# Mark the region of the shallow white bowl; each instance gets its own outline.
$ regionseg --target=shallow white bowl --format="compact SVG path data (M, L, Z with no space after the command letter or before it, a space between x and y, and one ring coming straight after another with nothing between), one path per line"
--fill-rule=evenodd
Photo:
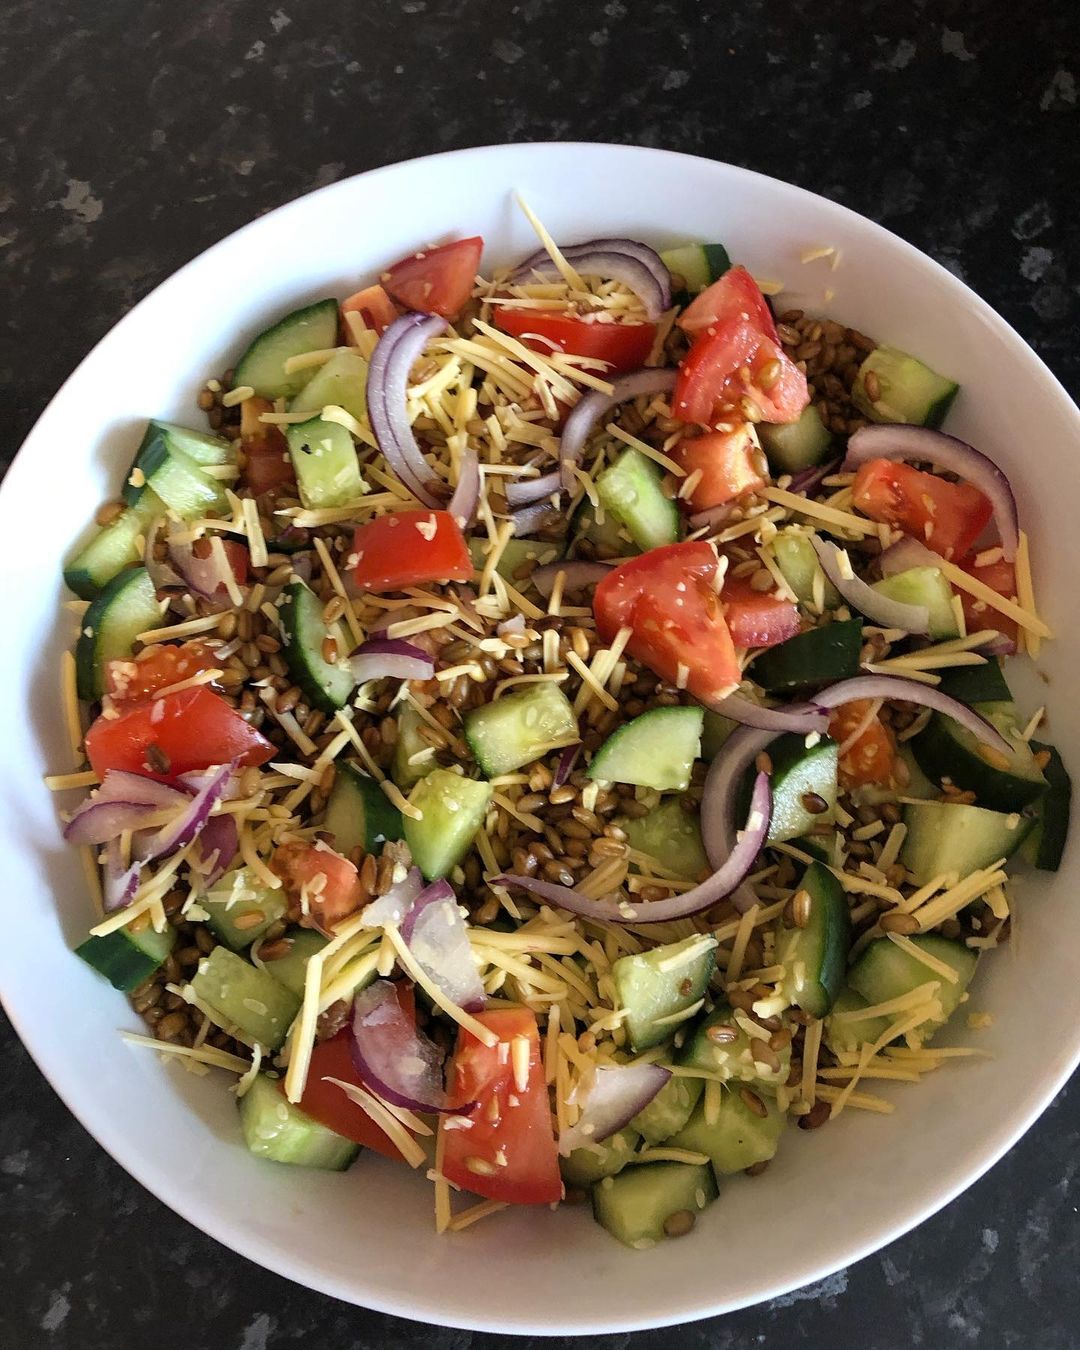
M995 1059L964 1063L894 1093L899 1109L887 1118L852 1111L816 1135L792 1130L764 1178L731 1180L692 1238L639 1254L619 1247L582 1210L507 1212L455 1237L434 1236L429 1184L368 1154L343 1177L275 1167L250 1158L239 1139L234 1102L221 1075L198 1079L118 1040L117 1028L137 1025L122 998L69 953L92 917L78 860L63 847L42 773L70 768L58 697L59 654L72 637L59 563L99 502L114 493L147 416L191 421L200 380L225 366L274 315L327 293L342 295L412 245L482 232L489 262L529 252L536 244L511 195L520 189L559 240L620 233L664 244L691 238L720 239L757 274L786 281L792 303L823 311L920 356L964 386L948 427L990 453L1016 482L1046 616L1062 633L1040 661L1049 689L1032 672L1024 696L1052 707L1051 736L1075 764L1080 738L1080 704L1064 675L1080 666L1080 632L1066 620L1074 583L1080 416L1052 375L1008 326L948 272L881 228L818 196L734 167L661 151L614 146L553 144L479 148L397 165L330 186L261 218L196 259L145 299L89 355L42 415L0 490L5 643L0 699L12 714L3 734L0 835L8 918L0 962L4 1006L38 1064L78 1119L132 1175L185 1218L254 1261L327 1294L396 1314L454 1326L538 1334L605 1332L669 1324L735 1309L822 1277L886 1244L941 1207L994 1163L1046 1106L1080 1058L1080 991L1073 954L1080 944L1080 854L1072 847L1060 874L1017 882L1020 911L1014 941L979 970L969 1007L994 1013L994 1028L976 1034ZM799 260L815 244L838 248L840 266Z

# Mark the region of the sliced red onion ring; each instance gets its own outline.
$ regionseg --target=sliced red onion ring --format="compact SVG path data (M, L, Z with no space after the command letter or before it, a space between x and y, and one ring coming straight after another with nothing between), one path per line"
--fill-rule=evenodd
M139 860L144 862L158 858L184 847L196 838L207 823L214 806L221 800L233 774L235 765L230 763L218 767L182 813L172 822L138 843L136 852Z
M850 438L843 467L851 470L870 460L877 459L929 462L957 475L977 487L990 500L1001 537L1001 544L1006 560L1013 561L1019 541L1019 527L1016 501L1008 478L988 457L959 439L925 427L896 424L881 424L862 428Z
M124 908L131 903L138 888L142 864L134 861L127 869L123 868L119 839L115 838L107 842L103 874L103 907L108 914Z
M442 509L445 501L433 490L439 483L418 445L408 420L406 407L409 373L428 341L444 332L447 326L446 320L436 315L413 312L400 317L387 327L375 347L370 361L367 383L368 416L377 444L388 464L414 496L429 508Z
M501 637L509 635L523 635L526 630L526 623L524 615L520 611L509 618L500 622L496 628L496 634Z
M573 476L571 466L579 462L588 437L598 422L620 403L642 395L653 395L673 389L678 373L670 369L646 367L619 377L613 381L613 392L609 395L593 390L584 395L566 417L560 441L560 459L563 485L568 491L573 489Z
M524 876L504 875L495 878L496 884L519 887L560 908L594 921L621 924L649 924L681 919L710 908L732 893L749 873L767 837L771 816L771 793L767 775L759 773L755 781L745 828L729 854L709 879L681 895L662 900L635 904L596 900L568 887Z
M559 470L535 478L514 479L505 486L504 491L508 506L513 509L550 497L560 495L563 489L562 478Z
M807 468L794 475L788 488L790 492L801 495L808 495L820 485L824 479L840 470L841 461L838 457L825 463Z
M479 505L481 490L481 478L479 460L476 451L469 447L462 456L457 485L446 509L461 529L467 529L475 519Z
M905 536L880 553L879 564L883 577L889 577L919 566L935 566L940 567L944 560L940 555L928 549L918 540L909 536Z
M582 750L582 743L578 742L563 749L553 777L553 787L560 787L566 783Z
M392 886L389 890L366 906L363 912L364 927L399 927L423 890L423 878L418 868L412 867L402 881Z
M671 1078L671 1071L658 1064L640 1063L597 1068L591 1084L581 1104L582 1110L578 1121L559 1136L559 1152L565 1156L580 1146L600 1143L612 1136L648 1105Z
M538 567L530 575L530 581L543 598L551 598L558 572L563 572L565 576L564 591L576 591L595 585L605 577L614 564L610 562L570 561L561 560Z
M402 1008L394 984L380 978L356 995L350 1027L350 1049L355 1066L364 1083L391 1105L424 1113L453 1111L463 1113L472 1108L452 1104L444 1087L444 1051L422 1033Z
M578 272L623 282L641 299L650 320L655 321L671 304L671 280L669 271L655 250L638 241L620 238L601 238L559 248L563 255ZM519 281L533 274L545 276L559 275L554 262L542 248L524 260L511 274L511 282Z
M421 892L401 923L401 936L417 963L450 1000L467 1011L476 1011L485 1007L486 997L469 941L467 929L453 889L446 880L432 882Z
M827 730L828 719L825 714L810 704L773 708L764 707L742 696L731 695L726 698L708 702L706 706L712 711L742 725L776 733L791 732L808 734L815 731L821 733Z
M520 538L537 532L562 520L561 510L545 501L527 505L509 514L514 527L514 536Z
M814 694L813 700L816 705L830 709L855 700L906 701L938 711L958 722L968 730L981 742L1003 754L1010 755L1014 748L992 724L968 706L933 687L896 676L866 675L840 682Z
M930 626L929 610L926 606L903 603L884 595L844 568L841 561L841 550L830 541L811 534L810 540L825 574L844 600L865 616L883 627L902 630L914 634L927 634Z
M119 800L90 800L82 805L64 828L63 837L70 843L77 845L99 845L118 838L126 830L138 830L146 816L158 809L146 803L137 803Z
M206 890L213 886L228 869L237 855L239 844L239 832L235 817L229 813L209 817L198 837L199 851L199 870L201 874L202 889Z
M434 662L431 656L419 647L401 639L370 638L352 652L349 659L353 677L358 683L385 678L426 681L434 678Z

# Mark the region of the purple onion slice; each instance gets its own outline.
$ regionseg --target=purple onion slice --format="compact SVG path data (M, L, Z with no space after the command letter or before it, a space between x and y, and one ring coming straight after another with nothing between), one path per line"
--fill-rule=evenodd
M581 1146L600 1143L614 1135L650 1103L672 1077L670 1070L658 1064L641 1063L598 1068L582 1103L582 1110L578 1121L559 1137L559 1150L564 1156Z
M137 854L140 861L148 861L164 856L184 847L197 837L209 820L214 806L222 799L234 772L235 764L229 763L216 768L205 784L173 822L138 843Z
M539 477L514 479L506 485L504 492L508 506L513 509L554 496L560 495L563 489L560 471L556 470Z
M564 488L572 490L574 482L571 466L579 462L588 437L598 422L619 404L635 397L666 392L673 388L678 374L672 369L646 367L615 378L611 395L594 390L587 393L578 401L565 420L560 441L560 460Z
M412 867L405 878L365 907L363 914L365 927L400 927L423 890L423 878L418 868Z
M788 488L790 492L801 495L808 495L820 486L824 479L837 472L841 465L841 460L836 458L819 465L809 467L794 475Z
M212 887L229 868L236 856L239 848L239 832L235 817L231 813L210 816L198 837L199 853L199 869L202 875L202 889L206 890Z
M656 251L638 241L621 238L601 238L559 248L562 254L577 272L623 282L640 298L651 321L657 320L663 312L671 306L671 279L669 271ZM542 249L535 252L517 266L511 276L511 282L520 282L532 275L559 276L558 270L547 251Z
M405 915L400 928L401 936L417 963L450 1000L467 1011L476 1011L485 1007L486 997L469 941L468 933L454 890L446 880L437 880L425 888Z
M425 681L434 678L434 662L430 654L417 646L401 639L370 638L352 652L349 659L353 677L359 683L377 679L388 678Z
M706 706L712 711L742 725L776 733L791 732L807 734L827 731L828 719L821 711L810 704L791 705L779 708L764 707L742 696L733 694L725 698L709 702Z
M582 750L582 743L578 742L563 748L553 778L553 787L560 787L566 783Z
M841 560L841 550L832 542L813 535L809 538L825 575L846 602L865 616L881 626L921 635L928 633L931 624L928 607L900 602L882 594L857 576L849 575L850 568L845 569Z
M558 572L565 573L564 591L576 591L598 584L608 573L615 564L606 562L579 561L575 560L567 561L560 560L536 568L530 575L529 580L540 594L546 599L551 597Z
M444 1051L419 1031L414 1020L402 1009L394 983L380 978L355 996L350 1027L350 1049L355 1066L364 1084L390 1104L417 1112L432 1113L451 1111L465 1113L471 1108L452 1104L444 1086Z
M460 528L465 531L474 521L479 507L481 491L481 477L479 461L476 451L469 447L462 457L457 485L446 509Z
M444 332L448 326L446 320L436 315L414 312L402 316L387 327L375 347L369 367L367 383L368 418L379 448L390 467L422 504L434 509L442 509L445 503L435 490L440 484L417 443L407 416L407 396L409 373L428 341Z

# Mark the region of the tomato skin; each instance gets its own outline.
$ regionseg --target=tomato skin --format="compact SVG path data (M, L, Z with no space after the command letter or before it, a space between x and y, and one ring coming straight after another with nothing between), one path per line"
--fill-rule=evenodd
M741 399L746 396L756 404L767 422L784 423L795 421L810 401L806 378L777 342L740 317L731 318L701 331L680 367L672 402L672 415L680 421L708 425L715 420L729 420L724 411L739 413ZM747 372L745 379L740 376L742 369Z
M994 629L1016 645L1019 637L1018 625L984 601L957 588L957 592L960 596L968 632L973 633L983 629ZM1003 559L978 567L973 558L960 563L963 570L1005 598L1015 600L1017 596L1015 566Z
M455 318L470 298L483 249L483 239L478 236L451 242L434 248L418 250L393 265L380 278L384 290L409 310L434 313L448 319Z
M91 765L100 778L111 767L166 780L171 777L235 761L241 766L257 766L268 762L278 751L227 702L206 686L196 687L144 701L122 710L118 717L99 716L86 732L85 747ZM168 774L155 773L145 760L149 746L156 745L169 763Z
M442 1117L443 1173L448 1180L478 1195L515 1204L549 1204L561 1200L563 1191L535 1015L525 1008L506 1008L477 1013L477 1020L499 1036L500 1044L510 1045L516 1037L525 1037L529 1044L528 1079L523 1091L515 1084L512 1051L500 1059L499 1045L488 1048L463 1028L459 1030L451 1081L457 1100L479 1103L468 1118L473 1123L466 1129L447 1129ZM466 1164L475 1157L495 1168L491 1175L481 1175Z
M353 862L326 846L291 842L277 846L271 861L272 870L281 877L289 894L298 897L303 887L322 877L321 889L308 892L308 912L301 915L300 925L328 932L336 924L359 909L366 895Z
M749 491L754 491L766 485L769 480L765 456L751 435L747 426L740 426L730 433L716 432L681 440L670 454L689 476L700 470L702 476L686 500L694 513L722 505Z
M241 403L241 445L245 459L240 482L255 498L270 490L296 482L295 470L288 449L286 438L280 428L260 421L261 414L273 411L273 404L267 399L254 396Z
M298 1105L308 1115L328 1128L360 1145L371 1148L394 1161L404 1161L398 1148L369 1115L337 1086L324 1080L332 1077L359 1087L364 1085L355 1067L350 1048L350 1030L345 1028L333 1037L318 1044L313 1049L304 1090ZM284 1078L279 1082L279 1089L284 1095Z
M778 345L779 337L773 316L765 297L749 272L743 266L734 266L698 295L678 318L678 324L686 333L695 334L714 325L741 318L749 322L752 327Z
M494 323L501 331L521 339L532 349L550 355L552 343L563 352L607 361L610 373L621 373L640 368L648 358L656 336L656 325L648 323L609 323L589 322L582 318L559 313L510 308L499 305L495 308ZM532 333L549 341L533 340Z
M726 696L740 683L741 675L733 643L714 586L717 569L716 553L708 543L699 540L656 548L614 568L598 585L594 594L594 612L600 636L609 643L623 626L633 629L626 650L662 678L678 684L680 664L689 668L686 687L691 694L705 701Z
M969 552L992 518L991 503L980 490L966 482L954 483L901 462L875 458L860 465L852 486L853 502L856 508L871 519L898 527L947 559L960 558Z
M355 558L354 579L361 589L377 594L435 581L468 581L473 577L474 567L461 529L447 511L410 510L389 513L358 527L354 534L352 553Z
M359 290L341 303L341 314L356 313L361 317L365 326L381 335L399 315L399 311L382 286L377 284ZM351 342L351 332L346 324L345 339Z
M216 668L215 652L204 642L195 640L175 645L156 644L146 648L137 656L128 661L116 660L108 662L105 669L105 690L115 706L143 701L159 691L201 672Z
M844 749L844 743L855 731L871 706L872 700L854 700L838 707L830 717L829 734L843 748L838 763L838 777L842 786L849 788L873 784L884 785L891 783L896 756L896 743L893 731L876 715L850 746Z
M739 577L727 577L720 597L733 643L739 648L762 648L776 645L796 635L801 627L797 603L780 598L775 592L759 592L754 590L746 579Z

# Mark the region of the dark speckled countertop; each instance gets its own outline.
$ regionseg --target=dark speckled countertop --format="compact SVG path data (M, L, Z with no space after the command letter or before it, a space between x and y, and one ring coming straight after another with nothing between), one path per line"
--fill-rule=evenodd
M366 0L270 0L0 0L0 262L4 300L0 344L3 456L10 457L63 377L134 302L187 259L256 215L336 178L421 153L497 141L580 139L637 142L731 160L816 190L888 225L970 282L1031 342L1075 396L1080 390L1075 334L1080 324L1080 7L1074 4L853 0L795 19L792 4L622 0ZM74 1123L3 1021L0 1033L0 1338L4 1350L132 1350L178 1343L196 1350L281 1350L295 1346L494 1350L508 1338L423 1327L331 1302L251 1265L200 1234L142 1190ZM764 1306L690 1327L583 1341L595 1350L817 1346L871 1350L976 1346L1060 1350L1080 1346L1079 1089L1075 1080L1033 1130L982 1182L913 1234L849 1270Z

